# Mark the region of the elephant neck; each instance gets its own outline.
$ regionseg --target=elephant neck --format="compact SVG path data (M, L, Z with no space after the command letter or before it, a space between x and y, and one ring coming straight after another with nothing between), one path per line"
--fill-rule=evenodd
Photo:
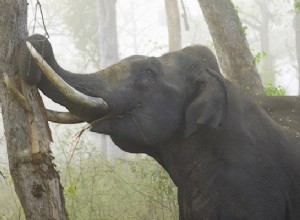
M209 129L200 127L197 131L188 138L185 138L183 134L174 135L177 137L162 147L159 147L159 154L157 158L155 158L164 168L169 174L171 178L177 187L182 187L186 186L188 182L193 182L194 177L193 172L200 169L203 162L207 161L207 158L212 158L212 156L208 156L212 153L212 149L215 143L215 141L218 135L218 131L214 129Z

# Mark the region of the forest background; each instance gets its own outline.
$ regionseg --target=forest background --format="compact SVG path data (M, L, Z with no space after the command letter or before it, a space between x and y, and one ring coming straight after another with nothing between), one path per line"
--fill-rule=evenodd
M67 209L71 219L178 219L176 188L166 173L150 158L144 155L138 155L128 154L119 150L107 137L97 134L87 133L77 142L75 135L83 125L71 126L50 124L54 140L51 146L64 188ZM132 54L143 54L149 56L158 56L172 49L165 5L167 1L155 0L150 1L142 0L120 0L115 3L115 13L103 13L111 9L103 7L102 1L88 0L84 1L74 0L40 0L41 10L34 0L30 0L28 7L28 27L29 35L36 33L49 34L57 60L66 69L76 72L86 72L95 71ZM297 18L299 5L293 1L255 0L251 1L241 0L234 0L235 9L239 16L243 25L242 31L246 34L250 49L267 93L273 95L299 95L299 75L297 57L297 49L300 43L296 38L300 28ZM179 19L179 31L176 37L180 39L173 47L181 48L194 44L203 44L214 50L213 42L202 14L199 4L196 0L178 1ZM24 214L14 190L13 184L9 172L4 135L0 141L0 218L7 219L24 219ZM114 55L107 57L103 57L103 39L112 39L113 30L106 29L105 23L116 18L116 30L115 34L116 42ZM56 110L63 108L45 99L45 104ZM42 25L43 20L47 29ZM0 133L3 134L3 127Z

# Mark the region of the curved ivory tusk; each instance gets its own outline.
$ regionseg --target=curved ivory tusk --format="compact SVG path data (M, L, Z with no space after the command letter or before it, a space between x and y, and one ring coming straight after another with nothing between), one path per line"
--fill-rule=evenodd
M21 105L21 106L29 112L32 112L32 110L26 99L13 84L10 79L6 73L4 73L4 82L10 92L14 95L17 100Z
M102 99L97 97L88 96L81 92L76 90L60 77L47 63L42 57L35 49L30 42L27 41L26 43L29 50L31 54L35 60L42 71L46 76L60 92L66 96L69 100L74 102L83 107L90 108L98 108L102 109L106 111L108 110L108 106L106 102Z
M77 116L72 114L69 112L59 112L47 109L47 112L48 120L55 123L66 124L72 124L81 123L85 121L83 120Z
M66 124L70 124L81 123L85 121L83 120L77 116L72 114L68 112L59 112L47 109L47 116L49 121L56 123ZM29 112L32 112L32 110L26 99L18 90L13 84L6 73L4 73L4 82L7 87L9 90L15 97L24 109L25 109Z

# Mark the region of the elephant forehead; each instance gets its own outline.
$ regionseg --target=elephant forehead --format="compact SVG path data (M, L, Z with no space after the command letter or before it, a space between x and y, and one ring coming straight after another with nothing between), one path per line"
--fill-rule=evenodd
M128 65L121 63L117 63L108 68L104 70L105 77L108 85L109 85L113 86L122 81L122 79L126 78L130 76L130 69Z

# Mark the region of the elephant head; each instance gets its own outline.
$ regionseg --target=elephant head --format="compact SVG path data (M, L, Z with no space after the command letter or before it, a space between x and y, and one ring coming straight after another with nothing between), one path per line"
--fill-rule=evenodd
M74 74L61 68L55 59L50 42L44 37L40 35L33 35L27 39L60 78L69 86L75 89L75 93L81 93L91 99L100 98L107 102L108 109L102 103L93 106L81 104L86 101L81 102L71 99L69 95L64 92L64 86L59 86L52 82L43 74L41 69L34 61L24 41L19 47L17 54L17 71L27 83L37 86L43 93L54 101L64 106L72 113L81 119L91 123L91 131L110 135L113 141L122 149L128 152L155 154L158 148L177 135L189 136L196 130L197 124L206 125L213 128L217 128L224 118L226 111L226 83L220 72L215 56L209 49L203 46L192 46L176 52L168 53L160 57L131 56L101 71L88 74Z

